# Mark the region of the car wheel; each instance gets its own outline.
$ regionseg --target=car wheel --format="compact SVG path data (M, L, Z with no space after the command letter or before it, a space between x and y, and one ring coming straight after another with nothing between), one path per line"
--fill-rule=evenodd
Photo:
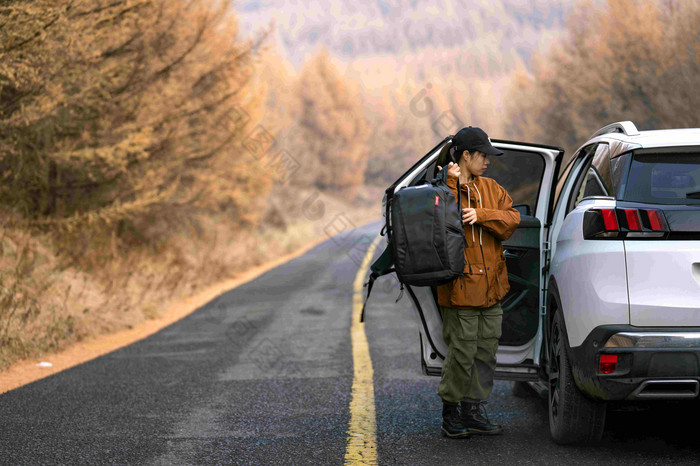
M561 312L556 312L550 331L549 354L549 417L550 432L554 441L559 444L572 444L593 442L601 439L604 428L606 409L605 403L589 399L579 390L574 381L568 356L568 341Z

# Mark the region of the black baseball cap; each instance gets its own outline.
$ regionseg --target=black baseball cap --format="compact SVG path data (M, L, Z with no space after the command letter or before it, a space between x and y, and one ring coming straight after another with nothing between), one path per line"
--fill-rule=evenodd
M459 130L452 140L452 145L457 153L461 153L465 150L472 152L473 151L479 151L486 154L496 156L501 155L504 153L493 146L487 135L481 128L468 126Z

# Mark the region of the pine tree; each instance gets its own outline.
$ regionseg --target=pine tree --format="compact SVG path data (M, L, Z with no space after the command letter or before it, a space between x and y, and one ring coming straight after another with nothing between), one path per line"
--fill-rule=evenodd
M270 189L270 181L260 179L250 167L250 160L241 148L248 122L256 117L261 98L248 85L258 44L239 39L236 21L226 2L171 0L121 0L108 2L97 0L42 0L31 2L5 1L0 6L0 205L39 225L76 229L91 225L110 230L136 229L143 238L154 223L176 220L191 211L227 209L239 224L254 224L258 219L257 194Z

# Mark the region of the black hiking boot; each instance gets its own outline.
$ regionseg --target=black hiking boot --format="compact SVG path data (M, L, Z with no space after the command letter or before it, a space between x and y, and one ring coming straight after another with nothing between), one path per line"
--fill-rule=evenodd
M470 402L460 401L460 413L461 423L468 429L471 434L478 435L496 435L502 433L503 429L500 425L490 423L486 415L485 407L484 406L485 402Z
M468 429L463 424L460 418L459 408L457 404L451 404L443 403L442 416L443 420L441 429L443 436L450 438L456 439L469 438L470 434Z

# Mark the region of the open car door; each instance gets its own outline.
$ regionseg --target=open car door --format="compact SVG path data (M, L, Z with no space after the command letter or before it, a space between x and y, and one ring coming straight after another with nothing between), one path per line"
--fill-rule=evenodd
M491 162L484 176L493 178L506 189L513 199L513 205L521 212L521 223L513 235L503 244L510 285L510 290L501 303L504 312L501 337L497 357L496 378L511 380L537 380L539 376L540 352L542 345L543 321L545 272L549 249L545 240L550 220L555 179L564 152L560 148L497 140L492 140L492 144L504 152L503 156L489 157ZM437 303L437 287L423 287L405 286L418 322L422 370L425 375L440 375L447 348L442 336L442 320ZM439 151L450 138L446 138L419 161L388 189L398 190L404 187L422 184L434 178Z

